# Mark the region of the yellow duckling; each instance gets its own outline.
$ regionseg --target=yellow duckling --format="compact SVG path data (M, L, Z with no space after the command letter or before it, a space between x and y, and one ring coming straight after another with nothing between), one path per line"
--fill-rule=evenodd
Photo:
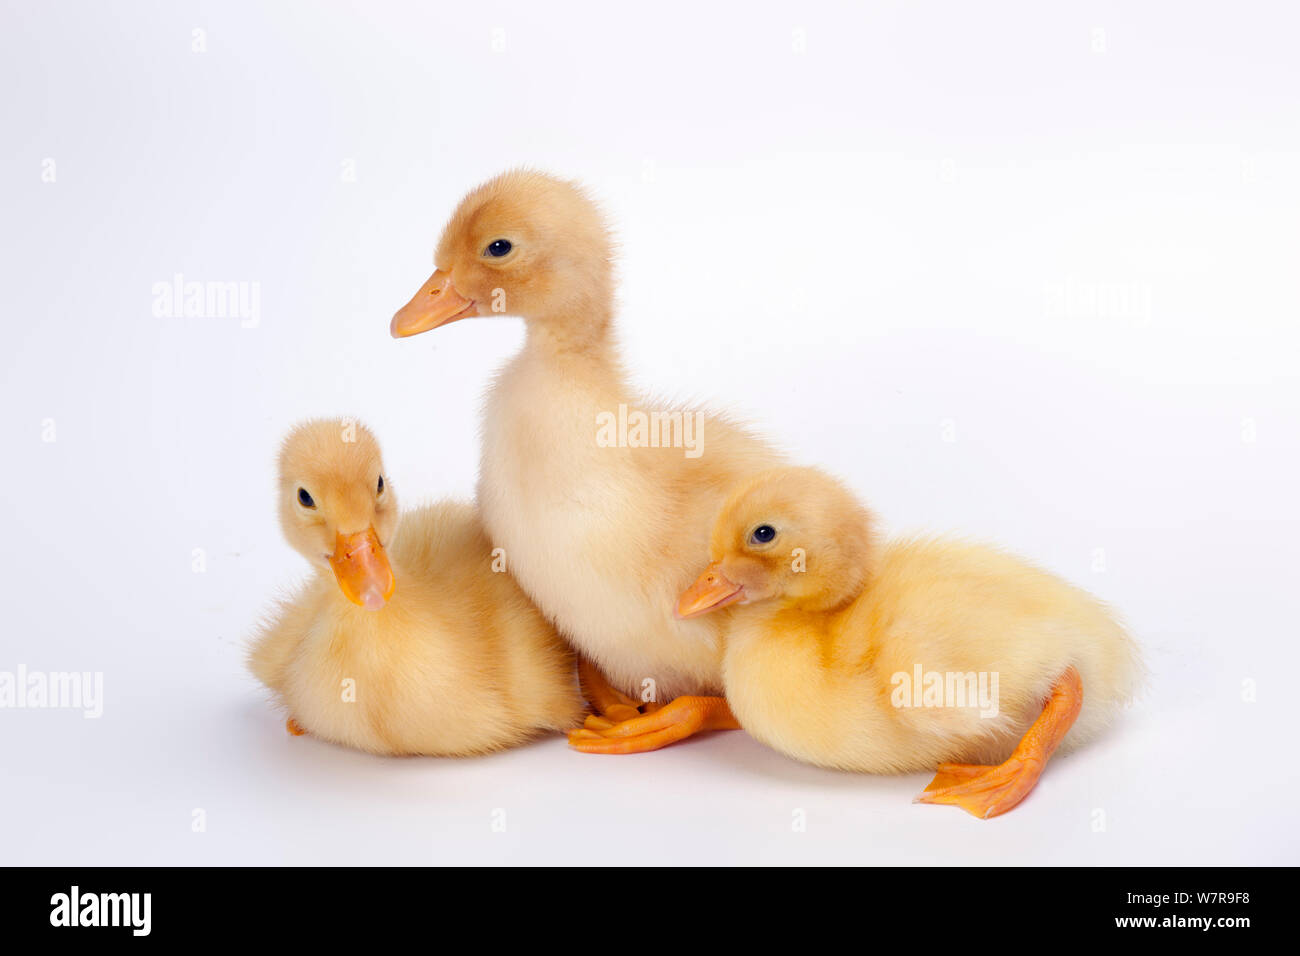
M589 726L604 728L613 720L639 721L638 708L674 698L655 714L655 724L672 730L640 738L641 748L580 729L570 735L571 745L586 752L622 753L668 745L700 731L737 727L720 696L722 616L702 621L674 620L672 605L707 556L708 526L730 487L747 475L783 463L772 447L724 417L689 407L662 407L644 398L627 380L615 341L613 245L601 212L579 186L541 173L518 171L503 174L471 192L455 210L437 246L435 272L391 322L394 337L411 336L479 315L506 314L522 317L528 330L525 347L500 371L485 401L477 501L489 536L508 553L511 570L529 596L582 655L583 685L602 716L592 716Z
M872 516L840 482L812 468L778 468L752 477L731 494L712 527L711 563L679 600L676 613L688 619L734 604L725 638L723 673L726 697L740 724L758 740L797 759L828 767L876 774L939 769L920 802L958 805L981 818L1005 813L1026 797L1057 747L1073 748L1095 736L1131 697L1143 673L1137 646L1104 605L1090 595L1010 555L986 547L940 538L913 538L877 545ZM649 732L653 715L638 722Z
M400 517L394 491L385 474L378 444L368 428L353 423L319 420L297 425L285 439L279 458L279 513L284 536L317 570L260 631L249 652L249 668L289 711L288 729L380 754L469 755L510 747L541 731L575 727L584 712L571 653L506 572L494 570L492 547L471 504L445 502L408 512Z

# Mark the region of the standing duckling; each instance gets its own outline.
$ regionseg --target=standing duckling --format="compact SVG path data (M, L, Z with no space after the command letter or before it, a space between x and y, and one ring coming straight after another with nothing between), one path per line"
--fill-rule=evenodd
M540 731L572 728L584 712L570 651L506 572L493 569L493 551L472 505L446 501L401 515L374 436L363 425L319 419L297 426L286 437L279 456L279 514L285 537L316 569L311 579L281 607L255 638L249 654L249 668L289 711L288 729L380 754L470 755L511 747Z
M1057 747L1073 748L1096 736L1134 692L1143 672L1137 646L1104 605L1092 596L1004 552L953 540L919 537L877 546L871 514L836 480L812 468L780 468L754 476L732 494L712 527L711 563L678 601L677 614L690 619L732 605L723 666L726 697L742 726L758 740L796 759L827 767L871 773L893 773L935 768L939 771L918 802L956 805L983 819L1007 812L1028 795Z
M598 711L587 727L603 730L619 719L629 735L641 727L638 709L669 701L653 715L657 733L612 740L590 729L573 731L569 743L583 752L622 753L659 748L702 731L737 727L721 696L721 617L700 621L674 620L671 606L706 557L708 525L735 481L783 462L767 443L723 417L688 407L663 407L647 401L628 383L615 343L613 246L601 212L578 185L539 173L515 170L487 182L464 198L446 226L435 255L437 270L390 323L393 336L408 337L479 315L505 314L523 317L528 335L522 351L499 372L484 405L478 501L490 538L508 553L511 570L529 596L581 654L582 681ZM641 425L618 431L635 418Z

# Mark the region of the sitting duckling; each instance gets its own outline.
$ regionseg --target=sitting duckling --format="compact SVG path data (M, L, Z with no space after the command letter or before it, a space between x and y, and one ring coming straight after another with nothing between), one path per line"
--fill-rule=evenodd
M374 436L358 423L315 420L296 426L285 439L279 458L279 512L286 539L317 568L312 578L262 627L249 652L249 667L290 712L290 733L309 732L333 742L380 754L472 755L514 746L540 731L572 729L584 714L571 652L505 571L494 569L493 549L471 504L444 502L401 515Z
M956 805L983 819L1005 813L1028 795L1057 747L1073 748L1094 737L1132 696L1143 672L1137 646L1104 605L1088 594L1008 554L943 538L914 538L877 546L872 516L841 483L812 468L779 468L755 476L732 493L712 528L711 563L678 602L677 613L687 619L735 604L725 636L723 675L727 700L741 725L757 739L797 759L828 767L876 774L939 769L918 802Z

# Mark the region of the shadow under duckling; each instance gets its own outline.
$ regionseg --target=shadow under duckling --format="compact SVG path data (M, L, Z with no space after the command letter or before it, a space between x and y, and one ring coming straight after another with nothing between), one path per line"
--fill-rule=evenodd
M840 482L813 468L780 468L757 475L733 492L712 526L711 563L678 601L677 614L689 618L734 605L725 636L723 673L726 697L739 723L756 739L798 760L833 768L872 773L897 773L937 768L937 775L917 802L957 805L982 819L1008 812L1030 792L1057 747L1074 748L1097 735L1134 693L1144 673L1137 645L1105 606L1089 594L1017 558L990 548L945 538L911 538L878 545L872 516ZM654 714L604 731L608 734L655 734Z
M485 753L516 745L541 731L569 729L580 722L585 711L571 651L502 567L472 505L448 501L399 514L395 493L385 474L378 443L368 428L352 422L314 420L296 426L285 439L279 455L279 516L287 541L315 567L315 573L260 629L249 650L248 667L290 713L287 729L378 754L459 756Z

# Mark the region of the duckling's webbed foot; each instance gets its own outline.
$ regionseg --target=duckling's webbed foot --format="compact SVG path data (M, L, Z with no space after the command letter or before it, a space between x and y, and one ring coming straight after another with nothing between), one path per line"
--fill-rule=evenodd
M611 685L597 667L588 658L579 656L578 673L581 691L596 713L588 718L586 726L594 730L607 729L617 723L638 717L642 713L637 702Z
M933 780L915 802L958 806L975 816L985 819L1007 812L1020 803L1035 786L1052 754L1057 748L1076 719L1082 704L1082 682L1076 669L1071 666L1057 683L1043 711L1022 739L1009 759L996 767L950 763L940 764Z
M637 707L634 703L626 704L616 703L602 713L591 714L584 720L584 727L589 730L600 731L607 730L622 722L644 715L653 714L663 707L657 702L647 702Z
M308 733L302 726L298 724L294 718L291 717L286 720L286 729L288 733L294 736L302 736Z
M954 786L970 781L983 775L995 768L991 766L953 763L940 763L935 776L925 790L927 792Z
M569 743L573 748L586 753L619 754L646 752L659 749L700 732L740 728L723 697L682 696L649 713L606 726L591 726L596 718L589 718L587 727L569 732Z
M1026 764L1012 758L1003 764L994 766L941 763L935 778L917 798L915 802L958 806L975 816L985 819L1007 812L1019 803L1033 789L1041 772L1041 766Z

